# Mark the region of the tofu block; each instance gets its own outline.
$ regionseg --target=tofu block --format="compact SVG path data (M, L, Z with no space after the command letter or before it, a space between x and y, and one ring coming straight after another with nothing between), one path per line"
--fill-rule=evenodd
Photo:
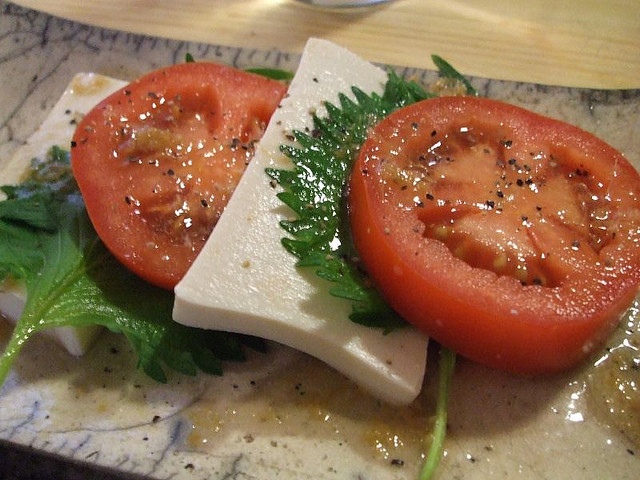
M409 404L421 390L425 369L428 337L411 326L385 335L380 331L350 322L351 303L328 294L329 283L315 277L313 270L296 268L296 258L284 249L280 241L285 234L278 223L293 213L276 198L277 189L272 186L265 171L266 167L291 168L291 162L279 152L280 144L292 142L285 136L293 130L312 126L311 112L324 113L324 100L338 104L338 92L350 94L354 85L369 93L382 93L386 78L385 72L344 49L326 41L311 38L302 57L300 66L280 107L275 113L258 147L255 155L220 220L202 251L184 278L175 288L176 298L173 316L176 321L189 326L250 334L279 342L319 358L380 399L393 404Z

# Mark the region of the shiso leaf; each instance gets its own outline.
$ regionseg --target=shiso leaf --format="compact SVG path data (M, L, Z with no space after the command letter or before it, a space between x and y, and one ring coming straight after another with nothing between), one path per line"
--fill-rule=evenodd
M325 102L326 115L322 117L314 115L312 132L293 131L295 145L281 144L281 152L290 159L293 165L292 169L266 169L268 173L282 188L277 197L294 212L295 218L279 223L288 236L282 238L282 245L298 259L297 267L313 268L317 276L332 283L330 294L352 302L351 321L384 329L386 333L406 324L391 308L375 289L359 261L350 234L346 208L345 190L353 163L371 128L379 121L394 111L410 104L437 96L414 81L403 79L390 68L383 94L367 93L356 87L351 88L352 98L344 93L338 94L338 104ZM433 56L441 76L458 79L464 78L440 57ZM472 86L464 79L469 92Z

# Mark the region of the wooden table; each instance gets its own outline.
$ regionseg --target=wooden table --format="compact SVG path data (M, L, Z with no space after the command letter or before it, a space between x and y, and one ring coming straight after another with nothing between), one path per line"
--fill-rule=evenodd
M299 53L309 35L325 38L348 47L370 60L391 64L431 68L430 53L438 53L466 74L502 79L599 88L640 88L640 0L397 0L383 6L353 10L321 10L293 0L19 0L15 3L88 24L169 38L230 45L281 49Z

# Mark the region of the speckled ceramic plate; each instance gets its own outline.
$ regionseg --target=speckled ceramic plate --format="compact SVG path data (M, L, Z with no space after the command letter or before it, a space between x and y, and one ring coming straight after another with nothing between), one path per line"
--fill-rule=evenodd
M16 445L25 445L78 461L155 478L192 479L292 479L378 480L414 478L422 461L423 441L434 403L434 369L431 365L423 393L413 405L404 409L390 408L375 401L338 374L310 357L274 344L267 354L252 354L246 363L227 365L224 377L171 377L167 385L154 384L136 370L134 356L120 337L106 333L84 359L74 359L42 337L29 343L0 393L0 439ZM594 369L589 366L562 376L532 379L509 376L460 360L455 376L445 457L438 478L474 479L515 478L640 479L640 460L628 438L603 420L587 386ZM278 51L263 51L171 41L88 27L2 3L0 22L0 158L7 159L38 126L76 71L93 71L128 80L158 66L184 61L186 53L239 67L268 66L294 70L299 57ZM606 92L549 87L473 79L479 91L579 125L594 132L625 152L636 165L640 165L640 91ZM400 68L401 73L432 81L433 73ZM11 328L0 320L0 341L5 342ZM610 344L617 345L625 334L622 329ZM638 330L634 316L629 328Z

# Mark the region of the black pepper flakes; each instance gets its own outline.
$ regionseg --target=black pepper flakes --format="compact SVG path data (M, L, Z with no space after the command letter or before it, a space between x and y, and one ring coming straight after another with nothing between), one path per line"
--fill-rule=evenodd
M405 463L404 460L400 459L392 459L390 462L391 465L394 466L404 466Z

